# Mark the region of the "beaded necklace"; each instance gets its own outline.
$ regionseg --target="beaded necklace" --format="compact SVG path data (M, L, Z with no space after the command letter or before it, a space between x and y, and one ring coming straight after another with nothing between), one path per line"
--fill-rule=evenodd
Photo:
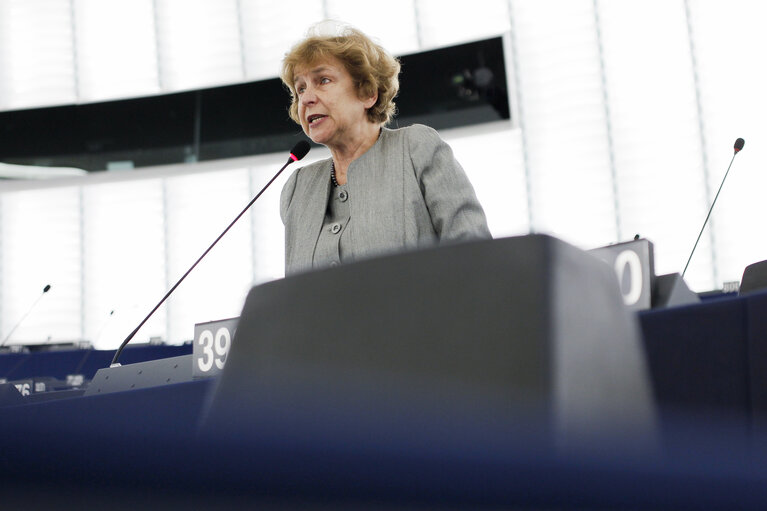
M331 180L333 187L338 187L339 185L336 178L334 163L335 162L331 161Z

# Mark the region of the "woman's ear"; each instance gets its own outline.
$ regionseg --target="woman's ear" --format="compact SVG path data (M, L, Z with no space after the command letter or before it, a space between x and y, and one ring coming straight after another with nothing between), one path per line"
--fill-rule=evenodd
M359 90L360 94L360 99L363 103L365 109L369 109L373 107L376 103L378 99L378 91L376 87L372 87L371 84L365 84L368 86L361 86ZM367 90L369 88L373 90L369 94Z
M372 108L376 103L378 99L378 91L376 90L372 96L363 100L364 102L365 108L368 109Z

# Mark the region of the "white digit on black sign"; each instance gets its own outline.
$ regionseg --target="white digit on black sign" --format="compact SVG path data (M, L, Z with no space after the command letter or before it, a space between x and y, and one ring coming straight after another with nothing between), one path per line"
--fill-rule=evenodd
M620 253L615 262L615 268L625 305L630 306L637 303L642 293L642 273L641 262L636 252L627 250ZM629 287L628 292L623 293L623 274L626 267L629 269Z
M24 383L22 384L16 384L15 386L19 392L22 396L29 396L31 392L31 387L29 383Z
M226 328L222 327L216 332L215 347L216 356L215 363L218 369L223 369L228 351L230 346L231 340L230 331Z
M202 346L203 357L197 359L199 369L203 372L207 372L211 370L215 359L213 348L214 342L213 333L209 330L203 330L198 339L198 344Z

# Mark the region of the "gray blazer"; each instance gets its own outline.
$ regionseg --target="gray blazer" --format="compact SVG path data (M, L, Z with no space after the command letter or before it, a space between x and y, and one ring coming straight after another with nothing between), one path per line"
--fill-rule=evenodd
M354 245L351 249L354 260L392 252L418 248L439 242L467 240L490 237L484 212L465 173L454 157L452 151L435 130L421 124L394 130L383 128L375 145L350 165L347 172L347 187L349 191L351 220L348 226ZM331 162L330 158L295 170L282 189L280 210L285 229L285 267L287 276L310 269L329 199Z

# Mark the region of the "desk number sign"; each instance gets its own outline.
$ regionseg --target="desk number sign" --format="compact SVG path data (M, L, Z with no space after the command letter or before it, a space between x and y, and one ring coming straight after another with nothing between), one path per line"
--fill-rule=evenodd
M195 324L194 333L193 360L193 377L199 377L213 376L220 373L224 367L239 318L227 319Z
M624 303L631 310L642 310L651 308L652 293L651 286L654 275L653 250L652 243L645 239L640 239L590 250L592 254L603 260L612 267L616 275Z

